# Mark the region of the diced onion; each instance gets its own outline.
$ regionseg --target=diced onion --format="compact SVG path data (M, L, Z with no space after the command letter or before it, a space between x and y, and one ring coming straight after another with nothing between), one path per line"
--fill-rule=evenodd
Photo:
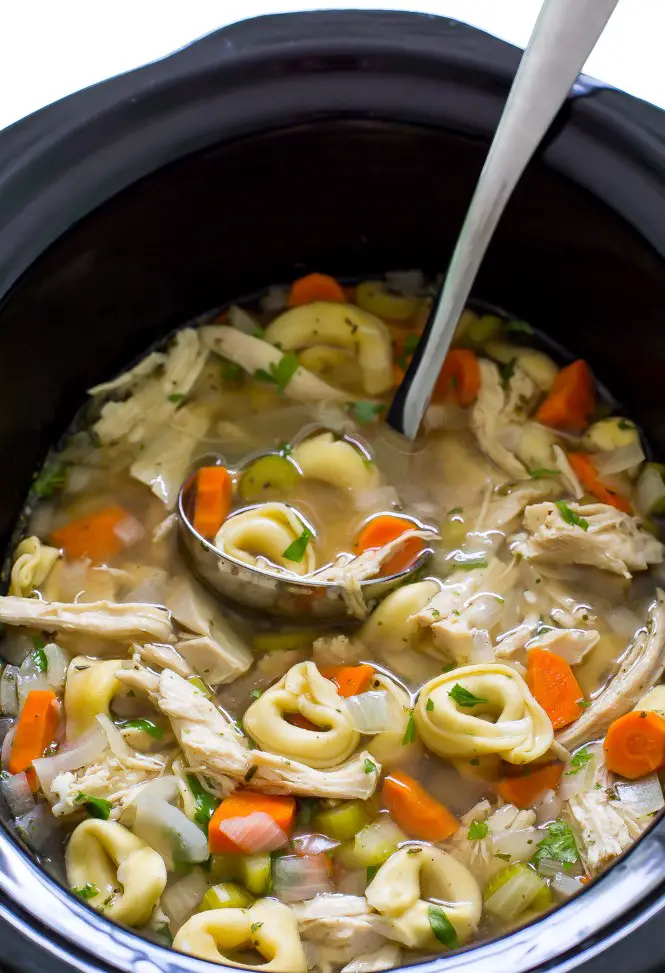
M661 474L655 467L647 464L642 471L637 482L635 496L637 511L644 517L650 516L654 510L665 502L665 483Z
M257 811L247 815L227 819L220 824L220 830L242 851L246 853L255 853L273 851L285 845L287 841L287 836L284 832L269 815L264 812Z
M276 896L286 903L301 901L310 899L319 894L333 891L328 876L328 865L327 856L322 855L304 857L296 856L285 856L275 858L273 865L273 889Z
M135 802L136 816L132 830L162 856L168 869L173 869L177 863L197 863L207 860L209 855L207 838L203 831L180 810L162 799L139 795Z
M47 690L50 688L48 680L47 673L42 672L39 666L36 653L30 652L26 656L18 669L17 680L17 684L19 708L22 708L30 691L37 690Z
M592 756L584 766L578 769L570 762L564 767L557 793L561 801L565 801L584 792L591 790L602 754L600 745L588 745L582 748Z
M562 802L555 790L549 789L545 791L534 805L537 821L541 825L556 820L559 816Z
M480 592L468 600L465 606L465 618L469 618L469 624L477 628L486 629L491 629L501 620L504 610L504 599L495 594L487 592Z
M99 727L95 727L92 731L78 740L74 744L63 748L55 755L51 757L39 758L33 761L33 765L40 783L45 792L48 793L52 782L57 775L63 772L76 770L94 763L97 759L106 749L108 745L106 736Z
M375 734L391 729L394 725L394 718L387 693L383 691L368 691L361 694L348 697L345 702L346 711L353 727L359 732L365 734Z
M170 921L170 930L173 935L186 919L188 919L200 904L208 888L208 884L204 875L200 869L195 868L187 875L167 888L162 895L160 904Z
M107 739L109 747L114 755L121 759L130 757L131 753L130 749L119 729L115 725L106 714L101 713L96 716L97 721L101 727Z
M60 830L49 808L42 804L36 804L33 808L15 820L15 826L26 842L36 853L43 853L51 849L53 839L58 840L60 836Z
M67 474L63 492L67 494L73 494L82 492L88 488L92 478L95 474L95 470L85 466L69 465L67 468Z
M567 898L573 895L580 890L583 886L581 882L581 877L577 877L571 876L559 871L552 877L551 886L554 890L562 896Z
M616 789L622 804L639 816L646 816L657 812L665 806L662 789L658 776L654 773L633 781L616 781Z
M47 671L46 676L49 687L56 691L60 690L64 687L69 661L68 655L55 643L52 642L45 645L44 651L47 661Z
M594 465L601 476L611 475L631 469L644 461L645 457L641 444L638 439L627 444L605 452L594 454L592 458Z
M136 518L128 516L113 527L113 532L125 547L129 547L139 542L145 535L145 530L142 524Z
M237 330L247 335L254 336L261 330L257 320L245 310L233 304L229 309L228 314L231 326Z
M497 855L509 855L511 862L528 861L534 854L540 835L536 828L526 828L518 830L506 830L492 835L492 854Z
M339 846L340 842L321 834L307 834L292 835L290 843L297 855L303 856L323 854Z
M472 637L472 643L469 654L469 660L471 664L481 664L495 661L495 656L490 637L486 629L480 629L473 632Z
M0 753L0 763L3 770L7 770L10 757L12 744L16 730L14 726L7 733L3 741Z
M17 818L31 810L34 806L34 797L26 773L22 772L11 776L3 780L0 784L3 796L5 799L12 815Z
M541 858L539 861L537 866L539 874L545 877L553 877L561 872L561 863L553 859L545 858Z
M544 886L543 881L536 872L529 868L522 868L503 884L486 900L485 907L487 911L506 921L512 921L527 909L536 896Z

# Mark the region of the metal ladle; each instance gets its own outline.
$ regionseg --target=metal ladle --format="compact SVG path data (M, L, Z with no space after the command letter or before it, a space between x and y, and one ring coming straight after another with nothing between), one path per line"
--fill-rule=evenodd
M501 215L521 175L565 99L619 0L545 0L518 70L450 262L445 282L412 360L387 414L387 425L410 440L415 439L455 331L485 253ZM261 611L304 621L340 619L349 614L343 590L338 584L287 576L245 564L218 551L215 546L196 532L186 513L186 482L178 495L178 511L182 543L197 573L208 586L231 601ZM367 605L378 602L422 567L428 553L427 549L408 570L391 577L370 579L360 584Z

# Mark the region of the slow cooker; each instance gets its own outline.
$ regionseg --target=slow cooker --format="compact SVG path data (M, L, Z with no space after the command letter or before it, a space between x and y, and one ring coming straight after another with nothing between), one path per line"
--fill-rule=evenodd
M294 14L249 20L211 35L166 59L71 96L0 133L0 439L3 457L0 538L6 547L35 470L83 401L86 388L108 377L169 330L210 307L315 268L346 276L416 266L434 274L445 268L521 52L464 25L427 15L350 11ZM665 114L622 93L581 77L514 195L484 263L475 294L535 323L592 364L596 372L641 423L656 450L665 450L665 411L661 384L665 372ZM479 973L618 968L638 972L664 967L665 821L660 821L620 860L567 905L509 936L419 965L423 973L469 969ZM211 971L220 967L164 950L105 920L65 891L57 861L42 866L13 832L6 814L0 832L1 963L21 971Z

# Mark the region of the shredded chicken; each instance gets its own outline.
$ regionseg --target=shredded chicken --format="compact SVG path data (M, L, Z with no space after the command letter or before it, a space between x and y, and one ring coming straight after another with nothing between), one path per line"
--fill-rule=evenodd
M475 524L476 531L480 531L488 528L510 532L525 508L535 502L561 495L562 491L560 482L555 478L544 478L516 484L506 493L504 487L494 491L494 495L484 507Z
M522 650L534 647L544 648L562 657L571 665L578 665L595 646L600 638L599 633L595 630L556 628L542 628L541 620L537 619L532 622L522 624L497 641L495 652L496 658L510 658L516 656Z
M298 922L299 931L310 959L309 968L324 973L329 973L340 964L361 965L357 967L359 973L367 973L371 970L386 969L391 967L381 965L381 956L376 955L388 944L376 927L380 924L380 917L373 913L364 896L356 896L324 893L304 902L290 906ZM308 950L308 944L316 944L316 948ZM379 965L370 965L374 959ZM394 950L389 954L394 958Z
M452 837L450 851L471 870L481 883L485 883L497 872L505 866L505 861L494 853L492 846L494 836L504 832L512 832L521 831L534 826L536 819L536 813L532 809L520 810L510 803L492 812L490 804L486 799L476 805L460 819L460 827ZM489 827L484 837L472 839L468 837L469 829L473 821L485 821Z
M0 597L0 622L9 625L23 626L50 632L74 632L106 639L126 641L158 641L170 643L174 641L170 614L165 608L147 604L119 603L104 601L85 603L60 603L10 596Z
M130 467L131 476L148 486L155 496L164 503L167 509L172 509L176 502L178 493L190 467L192 455L197 444L206 434L210 420L210 413L201 406L186 405L177 411L170 421L152 435Z
M111 803L110 817L115 820L121 815L125 807L145 784L163 775L166 765L165 759L157 755L136 754L128 759L118 757L107 753L88 766L74 772L64 771L55 776L50 786L45 792L51 803L54 816L62 816L81 810L81 802L76 799L82 794L107 800Z
M519 426L524 423L537 391L535 384L519 365L515 365L513 373L504 389L498 367L492 362L481 358L479 362L481 377L480 389L471 413L471 428L483 452L504 472L515 479L524 479L529 475L524 465L505 444L511 437L513 430L519 432Z
M361 661L366 652L362 643L343 634L328 636L323 636L315 640L313 645L312 658L319 667L338 665L354 665Z
M169 668L184 678L194 675L192 668L178 652L178 643L174 646L151 642L142 644L133 643L131 647L132 658L137 662L142 663L147 666L153 666L157 668Z
M563 510L549 501L527 507L524 517L524 526L528 534L527 539L516 546L516 551L528 560L536 562L558 562L590 565L630 578L633 570L646 570L650 564L660 563L663 559L665 547L654 536L642 529L639 520L606 504L567 504ZM568 522L574 518L576 522Z

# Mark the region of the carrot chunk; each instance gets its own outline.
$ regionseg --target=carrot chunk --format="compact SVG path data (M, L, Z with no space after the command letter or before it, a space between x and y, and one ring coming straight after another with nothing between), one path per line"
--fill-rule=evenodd
M388 514L377 516L368 521L358 534L354 543L354 553L359 554L369 550L380 549L407 531L415 528L414 523L406 518ZM424 543L421 538L413 537L406 541L382 566L378 576L386 577L396 574L410 567L424 548Z
M321 674L326 678L334 682L340 695L345 698L365 692L371 684L374 678L375 672L372 666L365 664L354 666L346 666L342 665L327 667L321 670Z
M325 301L337 303L346 303L347 298L344 289L333 277L318 273L312 273L294 281L291 287L288 299L288 307L295 307L312 303L316 301Z
M501 797L508 803L514 804L518 808L530 808L545 790L556 790L562 773L563 765L559 763L552 763L544 766L531 769L529 773L518 776L504 778L499 782L498 791Z
M604 745L605 764L608 769L631 780L639 778L665 767L665 720L655 712L634 710L613 721L606 734Z
M305 730L314 731L321 730L321 727L318 726L299 713L291 713L286 716L286 720L289 724Z
M527 683L531 692L550 718L554 729L560 729L575 721L581 715L580 702L583 698L583 694L569 664L559 655L540 648L534 648L529 651L527 669Z
M595 409L596 401L593 377L589 368L585 361L580 359L563 368L557 375L547 396L536 413L536 421L554 428L572 431L578 431L584 428Z
M33 791L38 789L38 783L35 774L31 767L33 761L43 756L45 750L54 740L60 718L60 707L55 693L49 690L32 690L28 694L20 716L12 743L8 765L9 773L16 774L26 770Z
M203 538L212 539L226 519L230 510L233 490L232 478L227 469L222 466L201 467L197 472L194 485L195 489L194 509L192 523L195 529Z
M628 513L632 512L631 504L626 497L606 487L600 480L596 469L589 454L577 452L571 452L566 455L573 470L586 492L593 494L599 501L613 506L623 512Z
M292 832L296 810L296 800L290 796L271 795L242 789L238 789L222 801L209 822L208 839L211 854L230 853L240 853L241 849L221 830L220 825L230 819L246 817L255 812L262 812L268 815L287 836Z
M65 554L72 559L88 557L94 562L102 562L114 557L123 549L122 538L116 532L116 527L130 516L122 506L114 505L88 516L73 521L51 532L50 538L53 545L64 550Z
M453 814L442 804L436 800L416 781L402 771L393 771L384 781L381 792L384 804L397 825L411 837L427 841L441 841L449 837L457 830L459 823Z
M437 380L433 395L433 399L452 401L464 407L471 405L477 397L480 386L480 369L477 357L472 350L457 348L449 351Z

